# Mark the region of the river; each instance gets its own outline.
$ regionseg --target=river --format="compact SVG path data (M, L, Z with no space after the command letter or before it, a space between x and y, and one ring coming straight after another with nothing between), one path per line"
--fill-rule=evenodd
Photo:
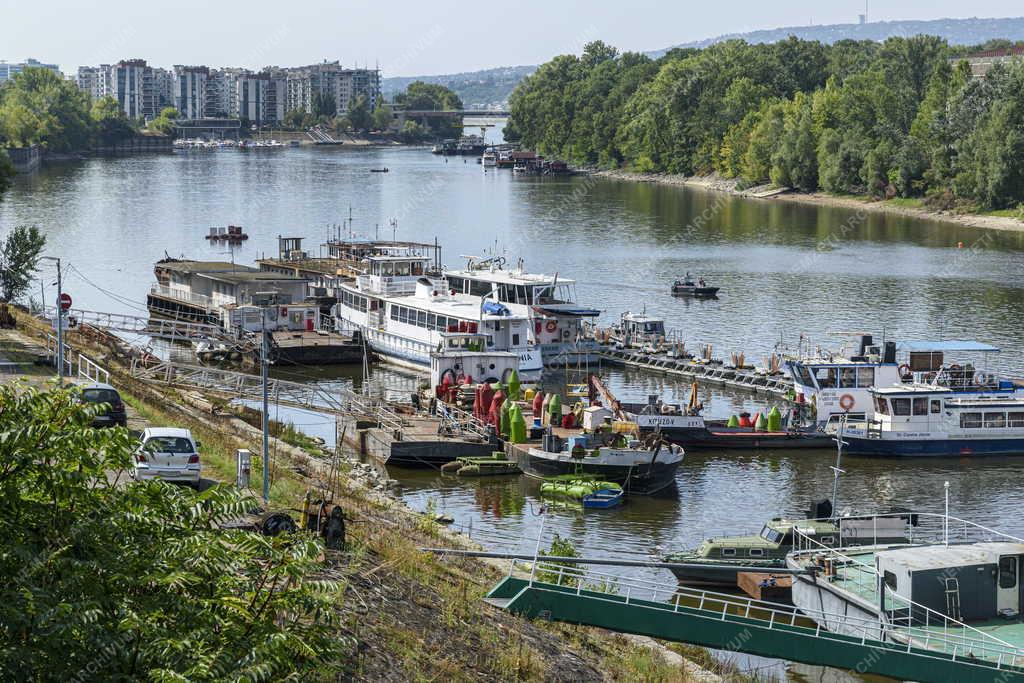
M356 234L440 242L447 266L461 265L460 256L493 250L525 259L527 268L578 280L579 301L603 310L604 322L612 322L626 309L657 314L691 343L712 342L718 356L741 350L757 361L780 340L795 348L802 333L825 349L845 341L829 331L865 331L891 339L977 339L1003 348L987 367L1024 375L1024 284L1024 233L987 231L914 218L791 203L744 199L698 189L580 177L520 177L453 157L446 161L419 148L344 148L177 152L165 155L99 159L47 167L34 176L19 178L0 206L0 230L16 224L37 224L48 236L47 253L65 259L65 286L79 309L143 313L154 261L166 254L250 264L258 254L274 254L278 235L306 237L305 248L312 253L352 212ZM618 511L595 514L558 510L546 516L545 539L555 532L570 539L582 553L639 557L691 546L710 533L752 531L772 514L799 514L810 500L830 493L832 457L827 453L689 453L672 495L631 501ZM1008 531L1024 533L1024 459L890 461L852 458L845 461L840 504L866 511L900 505L939 513L947 479L954 514ZM433 473L393 471L410 506L452 514L457 525L493 549L532 552L539 525L537 486L524 478L462 482ZM620 398L641 400L649 393L684 401L689 388L682 382L640 372L604 369ZM723 289L718 301L690 301L669 296L668 284L688 270ZM744 395L701 390L711 416L764 407ZM203 239L210 225L242 224L251 239L232 253ZM381 369L373 381L402 395L416 380ZM352 383L359 371L307 369L301 377ZM670 581L670 574L648 569L640 575ZM50 276L43 279L48 300L53 294Z

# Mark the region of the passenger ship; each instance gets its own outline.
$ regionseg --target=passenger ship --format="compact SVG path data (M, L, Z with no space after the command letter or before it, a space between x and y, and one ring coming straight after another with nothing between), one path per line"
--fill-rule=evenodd
M467 267L463 269L447 269L442 272L450 287L458 293L482 297L489 296L508 307L514 315L528 318L530 323L528 336L531 343L540 348L543 364L548 366L588 360L598 352L598 343L585 334L584 324L601 314L598 310L581 306L576 303L575 281L557 276L526 272L522 258L518 260L515 269L505 270L505 257L480 258L468 257Z
M372 349L386 361L425 371L430 365L431 354L442 343L442 333L457 332L486 335L488 351L506 351L519 355L519 376L525 381L538 381L542 372L541 352L530 343L529 320L495 301L478 296L456 292L443 277L429 277L432 258L423 254L371 255L364 260L366 272L357 276L354 283L341 283L335 291L339 302L332 308L336 327L345 332L359 331Z

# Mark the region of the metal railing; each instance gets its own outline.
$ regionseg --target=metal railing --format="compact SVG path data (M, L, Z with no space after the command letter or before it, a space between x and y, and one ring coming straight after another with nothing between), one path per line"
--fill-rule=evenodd
M97 328L162 338L174 341L187 341L200 337L229 338L229 334L221 326L205 323L199 323L177 319L152 318L127 314L72 309L66 312L68 320L73 320L76 325L86 324ZM56 307L48 306L45 311L45 317L52 319L56 314Z
M110 384L110 373L96 362L72 348L66 341L64 345L64 377L76 377L92 382ZM46 348L48 356L52 358L56 366L58 356L57 352L58 344L55 334L48 334Z
M219 304L212 298L204 295L189 292L157 283L151 286L151 293L164 297L191 304L204 307L208 312L219 308Z
M1024 666L1024 650L969 627L959 632L948 630L914 631L874 618L866 618L803 607L798 610L794 607L745 597L637 578L631 578L554 562L512 560L509 572L511 577L519 565L522 574L530 573L528 585L531 589L563 594L573 592L583 598L690 616L694 610L724 621L742 619L756 621L759 627L771 630L802 628L805 635L832 640L859 638L863 646L876 647L898 645L907 652L927 657L929 651L953 660L966 660L998 669ZM843 633L829 630L824 624L843 624Z

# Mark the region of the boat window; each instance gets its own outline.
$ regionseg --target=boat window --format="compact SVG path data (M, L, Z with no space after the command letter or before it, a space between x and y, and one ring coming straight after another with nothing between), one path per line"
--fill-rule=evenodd
M835 542L835 538L831 536L825 536L821 538L821 542L825 545L834 545Z
M876 412L882 415L889 415L888 403L886 399L880 396L875 396L875 408Z
M513 334L512 337L512 345L515 346L519 346L520 344L520 335L518 334Z
M721 548L721 556L736 556L736 548Z
M427 318L427 327L430 329L437 329L437 317L435 313L428 313Z
M885 585L894 591L898 590L898 581L896 576L893 572L889 571L885 571L883 576Z
M966 412L960 414L960 427L967 429L980 428L982 425L982 414L979 412Z
M915 397L913 400L913 414L916 416L927 415L929 408L929 399L926 397Z
M869 388L874 385L875 375L875 368L871 367L861 367L857 369L857 376L858 374L857 383L860 388Z
M761 537L773 543L781 543L785 535L780 531L772 528L766 525L762 528Z
M414 262L411 267L412 275L419 276L423 274L423 262Z
M1008 427L1024 427L1024 412L1008 412Z
M856 368L840 368L839 383L840 388L856 388Z
M1017 587L1017 570L1018 556L1006 556L999 559L999 587L1005 589Z
M831 368L823 367L816 370L817 385L821 388L835 388L837 383L836 370L835 368Z
M987 428L1002 428L1006 426L1006 414L1002 412L986 412L984 415L984 426Z
M421 310L417 312L417 325L421 327L425 327L427 323L427 313Z
M891 400L893 411L893 415L900 416L907 416L911 415L911 398L895 398Z
M805 386L811 387L815 386L812 374L810 370L805 366L801 366L799 369L801 383Z
M375 264L375 266L380 265L380 274L387 276L391 276L394 275L394 265L390 262L386 262L382 264Z
M477 280L470 280L469 293L475 296L484 296L492 292L492 287L490 283Z
M399 262L395 264L395 274L399 276L409 276L410 272L410 262Z
M940 400L931 400L931 405L930 412L933 414L937 414L941 413L941 409L942 403Z
M764 557L764 550L759 548L752 548L748 550L751 557Z

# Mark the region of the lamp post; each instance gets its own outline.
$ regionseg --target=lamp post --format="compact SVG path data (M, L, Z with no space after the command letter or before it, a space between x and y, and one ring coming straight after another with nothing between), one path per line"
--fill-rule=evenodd
M261 424L262 436L262 477L263 481L262 495L265 506L269 506L270 478L269 473L269 394L268 390L269 374L269 344L266 326L268 309L277 305L277 294L273 292L259 292L254 295L253 303L261 309L261 364L262 398Z
M56 311L57 353L58 385L62 385L64 377L64 354L63 331L63 300L61 266L61 259L57 257L44 256L43 259L55 261L57 270L57 279L56 284L57 288Z

